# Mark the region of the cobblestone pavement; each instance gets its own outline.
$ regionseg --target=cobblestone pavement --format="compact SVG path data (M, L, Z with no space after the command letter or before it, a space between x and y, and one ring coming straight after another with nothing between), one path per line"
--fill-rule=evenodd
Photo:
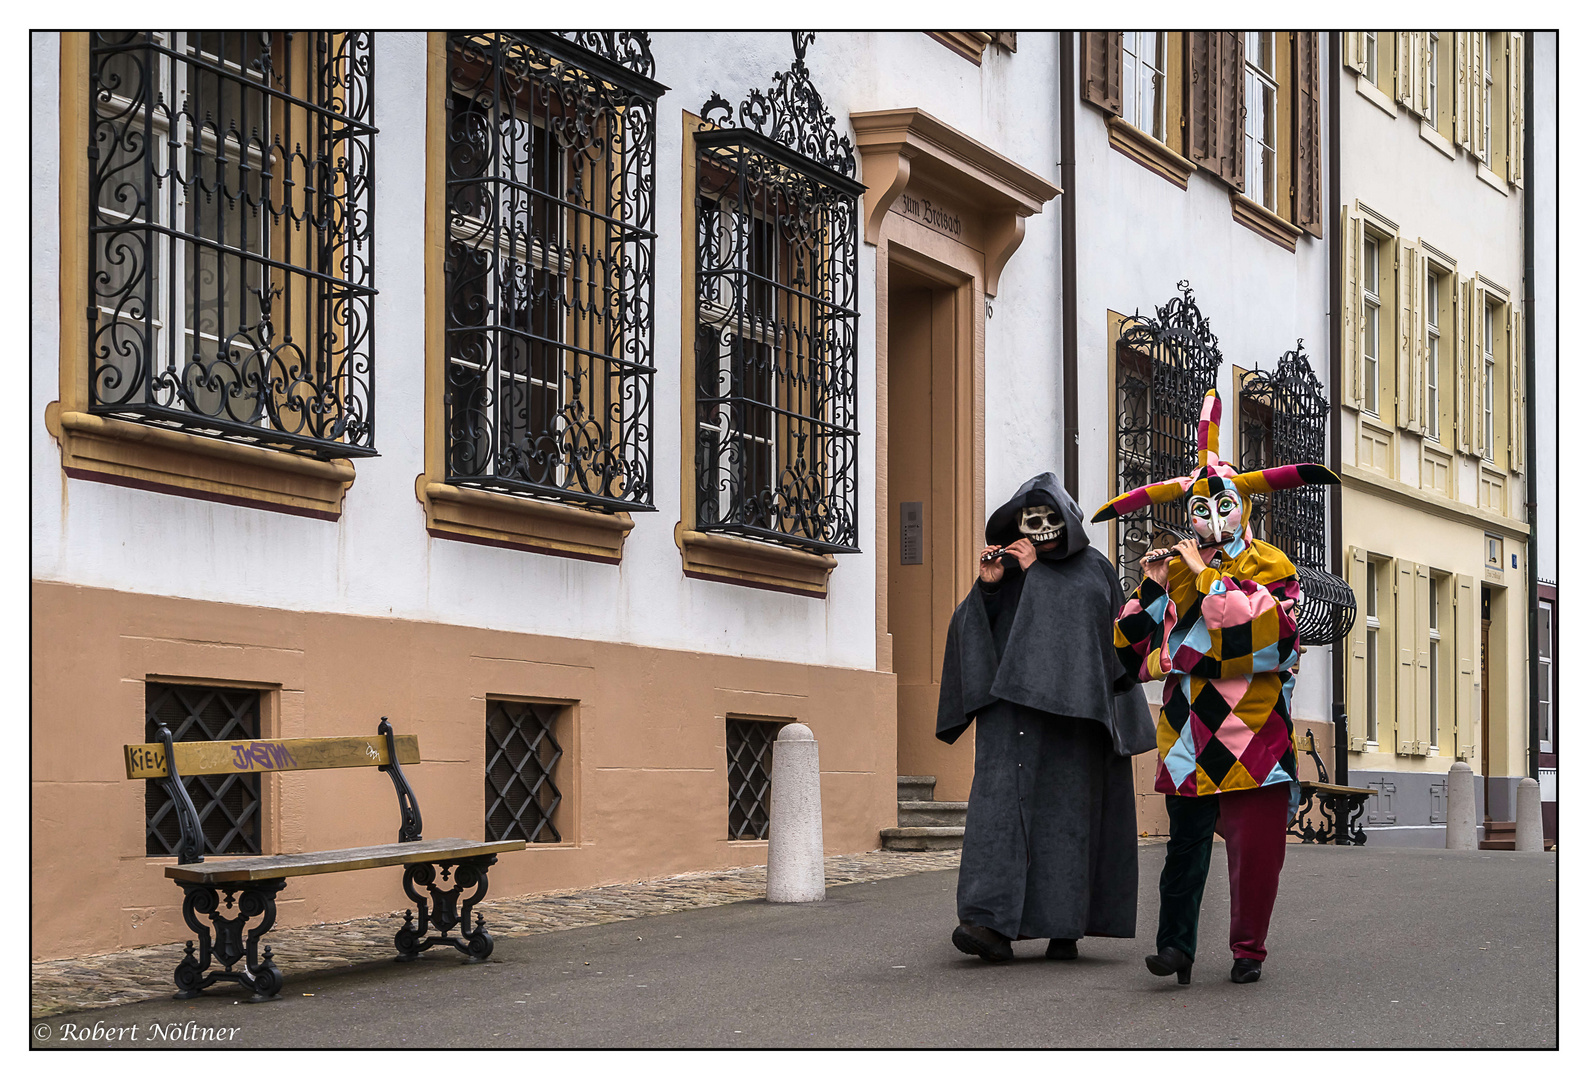
M518 937L764 897L767 869L756 866L699 872L577 891L485 900L478 908L494 938ZM33 962L31 966L31 1016L35 1018L168 996L175 990L171 975L183 952L178 942L71 959ZM273 947L276 963L290 975L388 959L394 955L392 938L403 914L399 911L349 921L273 931L265 940ZM875 852L826 858L827 887L873 881L928 871L958 868L960 852Z

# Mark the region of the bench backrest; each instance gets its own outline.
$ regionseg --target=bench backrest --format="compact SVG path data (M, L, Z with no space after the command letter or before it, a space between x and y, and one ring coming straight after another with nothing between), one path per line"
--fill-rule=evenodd
M204 741L174 742L172 752L179 776L222 775L390 765L386 739L352 736L272 740ZM128 744L125 748L127 779L161 779L170 776L163 743ZM398 735L395 740L399 764L407 765L421 762L417 735Z
M397 842L416 842L422 838L422 818L416 800L400 766L421 762L417 735L396 736L386 718L382 718L374 738L353 736L274 740L227 740L175 742L166 726L159 727L160 742L124 746L128 780L157 780L172 801L181 834L178 850L178 864L202 862L204 839L197 812L182 780L189 776L281 772L356 767L376 767L392 778L402 819Z

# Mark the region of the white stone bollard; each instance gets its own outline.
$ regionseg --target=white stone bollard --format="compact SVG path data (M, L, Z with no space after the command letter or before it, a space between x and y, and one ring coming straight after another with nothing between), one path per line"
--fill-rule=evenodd
M825 899L825 888L818 746L808 725L790 722L779 730L773 749L766 900L790 903L818 901Z
M1447 778L1446 805L1446 848L1450 850L1478 850L1475 790L1474 776L1468 763L1458 761L1451 766Z
M1531 778L1524 778L1519 783L1516 795L1516 814L1515 851L1540 852L1544 850L1539 782Z

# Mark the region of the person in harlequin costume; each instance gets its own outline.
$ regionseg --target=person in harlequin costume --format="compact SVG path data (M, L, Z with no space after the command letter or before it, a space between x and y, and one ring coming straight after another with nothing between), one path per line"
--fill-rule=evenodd
M1145 960L1152 973L1188 983L1196 951L1198 917L1216 827L1226 840L1231 896L1232 982L1249 983L1260 978L1268 929L1285 852L1286 830L1299 790L1289 703L1301 646L1293 609L1301 596L1296 568L1281 550L1251 535L1249 496L1316 483L1339 484L1337 475L1319 464L1288 465L1242 473L1219 458L1220 398L1209 390L1198 427L1198 467L1192 475L1146 485L1109 501L1091 519L1097 523L1155 504L1185 498L1194 538L1143 555L1143 580L1115 620L1115 648L1140 681L1164 679L1165 687L1157 729L1158 761L1154 788L1165 795L1171 829L1161 879L1157 953Z

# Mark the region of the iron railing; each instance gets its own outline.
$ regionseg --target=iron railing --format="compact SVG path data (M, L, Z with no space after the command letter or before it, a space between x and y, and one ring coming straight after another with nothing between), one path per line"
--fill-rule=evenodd
M1272 373L1256 370L1247 373L1240 388L1240 460L1243 471L1288 464L1324 462L1330 403L1298 339L1296 348L1285 353ZM1353 626L1357 610L1353 593L1344 581L1330 572L1325 486L1313 484L1254 498L1254 533L1261 522L1262 536L1286 553L1297 567L1303 596L1294 613L1304 645L1326 645L1343 639Z
M260 739L260 693L256 690L147 682L145 742L159 742L161 725L169 729L174 742ZM260 773L182 777L182 782L194 806L203 836L203 854L258 854L261 850ZM146 856L179 856L183 835L175 805L161 780L145 781L146 831Z
M370 32L349 31L94 31L90 35L89 158L89 390L91 411L107 416L323 458L374 455L373 242L374 195L373 56Z
M1121 494L1152 482L1190 474L1196 467L1196 432L1205 393L1214 386L1222 358L1216 336L1199 310L1188 281L1179 282L1180 294L1156 309L1155 317L1144 317L1138 312L1123 323L1116 349L1116 491ZM1140 559L1163 533L1179 539L1190 535L1184 500L1174 500L1121 515L1116 524L1116 566L1124 592L1131 594L1141 581Z
M859 194L853 150L812 84L804 57L814 33L794 33L795 61L768 92L755 91L739 106L737 127L727 100L714 93L701 111L704 122L694 134L696 237L696 527L825 552L858 552L857 281Z
M655 82L648 35L642 32L488 32L449 33L446 111L446 465L448 482L512 494L546 497L613 510L653 510L652 470L656 101L666 88Z
M564 754L554 732L562 707L555 705L491 700L487 705L486 734L485 800L486 804L485 838L490 841L522 839L530 843L562 841L556 822L556 812L563 798L556 782L557 766Z

